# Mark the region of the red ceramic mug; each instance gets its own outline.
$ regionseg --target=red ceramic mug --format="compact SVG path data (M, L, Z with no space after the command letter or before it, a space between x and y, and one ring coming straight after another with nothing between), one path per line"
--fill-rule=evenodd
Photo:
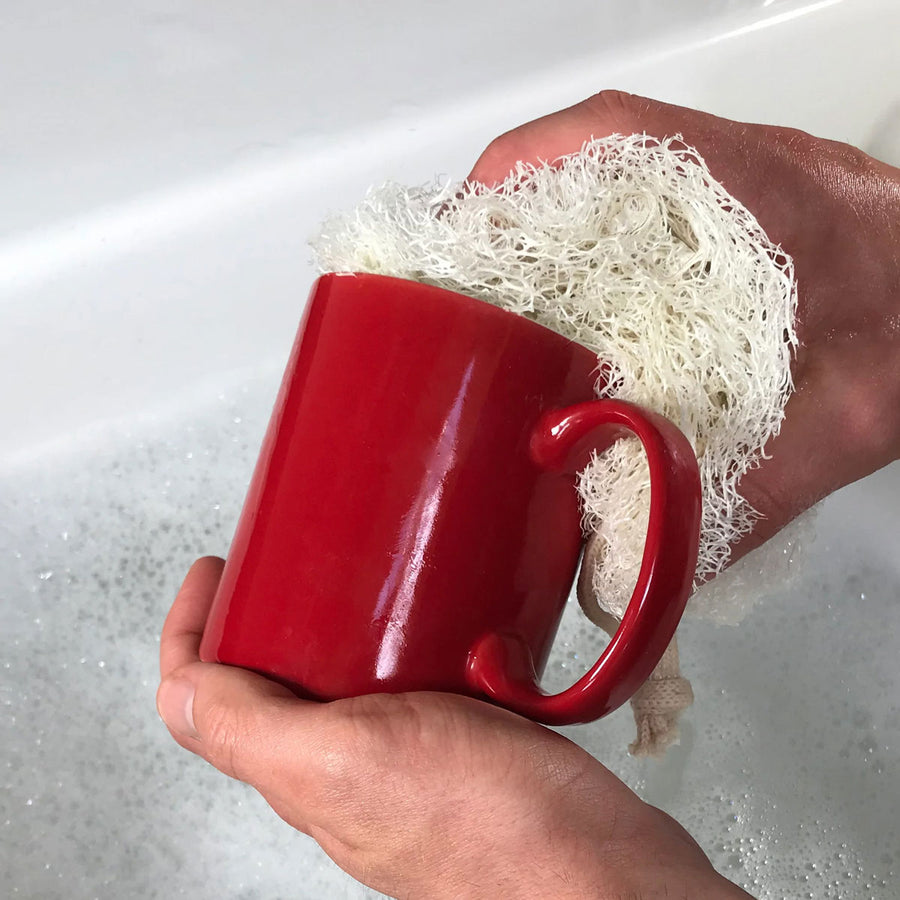
M449 691L486 699L548 725L596 720L625 702L651 673L673 635L686 603L696 562L700 516L700 481L693 450L679 430L663 417L623 402L593 399L598 364L593 352L521 316L446 290L383 276L330 274L314 283L201 644L202 659L246 667L277 679L309 698L327 700L376 692ZM573 474L599 449L628 433L640 437L649 459L652 487L650 519L641 571L625 619L601 657L584 677L564 692L548 696L538 685L577 567L583 539Z

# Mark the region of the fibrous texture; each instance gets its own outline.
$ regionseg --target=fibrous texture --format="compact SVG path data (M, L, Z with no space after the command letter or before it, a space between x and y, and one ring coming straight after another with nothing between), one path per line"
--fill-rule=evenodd
M751 213L712 178L703 159L677 136L661 140L644 135L614 136L589 142L579 152L549 163L518 166L503 183L492 187L464 184L407 188L391 183L370 191L355 211L327 220L313 245L321 271L369 271L432 284L475 297L536 321L591 348L598 356L597 396L629 400L661 412L683 429L698 455L703 488L703 520L696 582L701 582L724 569L733 542L751 528L756 513L736 490L740 477L759 460L766 441L778 431L791 388L790 361L795 342L796 291L791 260L769 240ZM595 459L579 478L585 530L600 532L604 547L593 581L602 606L621 618L637 576L647 524L650 491L648 466L637 440L622 440Z

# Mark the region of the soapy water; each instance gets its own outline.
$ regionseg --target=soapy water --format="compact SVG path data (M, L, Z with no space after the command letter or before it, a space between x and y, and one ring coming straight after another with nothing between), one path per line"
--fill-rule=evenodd
M266 377L173 417L111 426L67 450L49 450L0 473L0 741L3 776L0 797L0 894L12 897L260 897L379 897L340 872L308 838L293 831L250 788L228 779L174 745L154 712L159 630L178 585L194 557L226 552L276 389L275 377ZM661 761L632 759L625 750L634 728L628 706L597 724L559 729L593 754L648 800L674 815L697 838L719 870L757 897L889 897L895 894L900 726L897 708L900 572L893 557L875 549L843 522L860 498L846 492L824 505L805 568L791 587L756 604L737 628L690 620L680 630L682 669L692 681L697 700L682 720L682 739ZM583 672L602 650L607 638L587 622L571 601L546 672L545 687L558 690ZM900 533L890 480L897 479L896 467L871 479L864 500L880 499L894 534Z

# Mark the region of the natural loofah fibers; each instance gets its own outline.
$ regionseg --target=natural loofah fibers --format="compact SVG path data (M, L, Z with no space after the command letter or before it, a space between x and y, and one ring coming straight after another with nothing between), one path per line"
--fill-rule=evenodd
M662 413L683 429L698 455L703 488L703 514L697 583L723 570L733 542L752 527L755 513L737 491L738 479L761 458L762 447L778 431L790 391L796 293L791 260L769 240L753 216L713 179L699 154L676 137L659 140L645 135L615 136L586 143L580 152L548 164L521 165L499 186L459 185L406 188L390 183L371 191L354 212L328 220L313 245L321 271L375 272L432 284L475 297L530 318L588 346L599 355L597 395L631 400ZM649 470L638 441L620 441L583 471L579 482L586 531L598 531L604 546L593 584L603 606L620 619L628 602L641 559L649 507Z

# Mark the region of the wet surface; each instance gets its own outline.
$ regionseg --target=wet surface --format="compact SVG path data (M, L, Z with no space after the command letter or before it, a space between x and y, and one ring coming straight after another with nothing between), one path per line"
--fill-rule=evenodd
M117 426L95 434L67 452L50 452L0 473L0 766L0 891L9 897L357 897L376 896L339 871L309 839L286 826L251 789L225 778L172 743L155 712L158 635L170 602L190 562L199 555L226 552L277 384L265 377L171 418ZM900 804L900 716L895 700L898 688L900 469L896 465L833 497L823 506L803 569L788 588L756 603L738 627L690 620L681 627L682 666L697 696L683 723L681 742L661 762L634 760L624 750L634 735L628 707L593 725L563 729L648 799L673 814L695 835L721 871L759 897L890 897L897 867L895 810ZM546 686L561 688L592 662L605 641L571 604L548 667Z

